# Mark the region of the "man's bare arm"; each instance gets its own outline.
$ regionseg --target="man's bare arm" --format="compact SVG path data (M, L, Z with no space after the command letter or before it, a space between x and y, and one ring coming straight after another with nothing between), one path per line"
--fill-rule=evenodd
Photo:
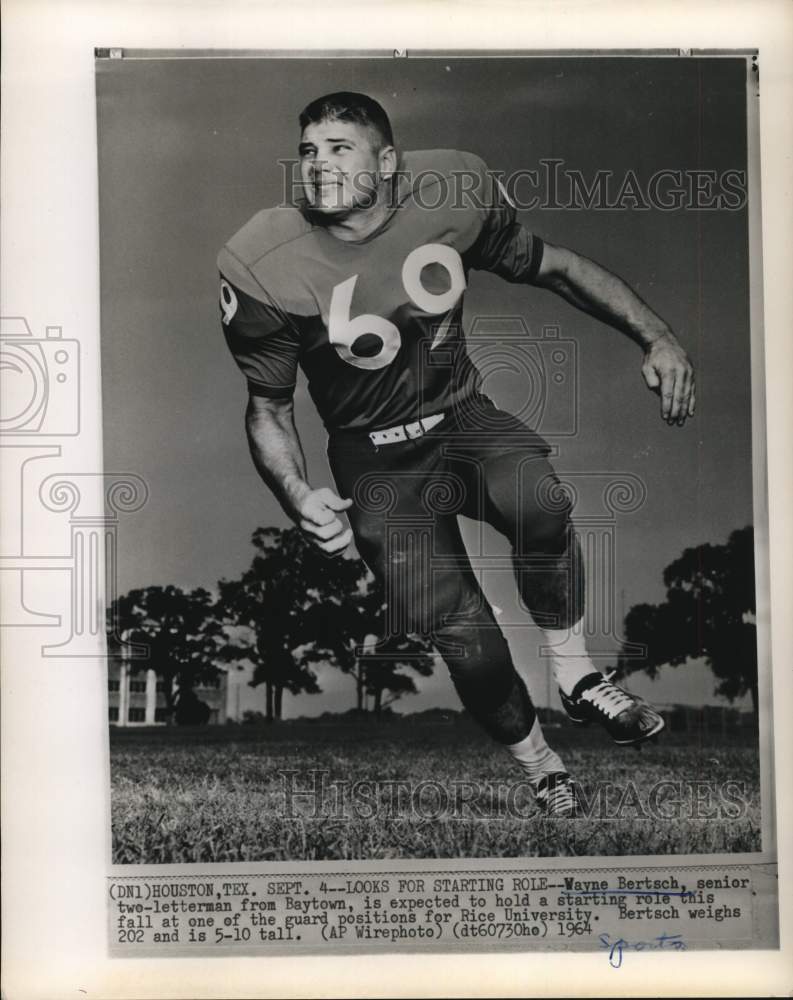
M661 416L670 423L683 424L687 416L693 416L695 407L695 385L693 369L686 353L669 327L624 281L593 261L567 248L545 243L540 269L534 283L555 292L576 307L627 334L644 348L645 356L642 372L648 386L661 395Z
M247 437L254 465L264 481L273 492L288 516L305 531L316 545L327 553L340 554L352 539L352 530L346 527L336 514L348 508L353 501L341 499L328 487L313 489L307 481L305 458L294 422L292 399L282 400L250 395L245 417Z

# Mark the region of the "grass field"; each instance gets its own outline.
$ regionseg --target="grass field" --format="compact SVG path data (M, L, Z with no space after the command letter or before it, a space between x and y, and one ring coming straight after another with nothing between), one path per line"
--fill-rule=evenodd
M278 860L629 855L758 851L760 847L759 771L756 736L666 733L660 743L637 750L614 747L603 733L564 726L546 733L580 783L590 813L572 821L539 817L525 788L510 796L509 786L521 778L508 756L464 719L445 724L405 720L384 723L285 722L270 726L111 729L113 858L116 863L177 863ZM325 798L286 798L289 781L279 771L298 770L295 780L301 790L324 780ZM368 781L353 793L340 791L342 781ZM461 782L478 783L475 791L460 787ZM326 772L323 779L310 775L312 769Z

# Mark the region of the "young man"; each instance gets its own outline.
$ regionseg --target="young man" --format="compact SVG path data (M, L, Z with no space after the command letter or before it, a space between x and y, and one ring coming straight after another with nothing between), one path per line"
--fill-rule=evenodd
M635 744L661 731L664 720L646 704L612 684L593 667L577 625L583 615L583 584L570 511L547 459L550 449L542 438L480 393L481 378L466 350L461 324L463 294L471 269L486 269L508 280L548 289L636 340L644 350L642 370L647 386L660 393L662 419L680 425L695 412L692 366L671 330L621 279L573 251L543 241L520 225L508 197L476 155L446 150L397 154L387 114L377 102L363 94L337 93L317 99L300 114L300 169L305 200L298 206L260 211L219 253L221 315L227 344L248 382L247 434L254 464L290 516L325 553L340 554L354 537L360 554L385 586L391 632L427 634L444 659L464 706L495 739L508 748L534 787L539 806L551 816L575 812L575 788L559 756L547 746L528 693L468 561L457 522L458 512L489 522L509 538L520 595L552 650L555 677L566 712L577 722L599 721L618 744ZM309 391L329 433L329 460L338 490L310 485L293 419L292 400L298 362L308 377Z

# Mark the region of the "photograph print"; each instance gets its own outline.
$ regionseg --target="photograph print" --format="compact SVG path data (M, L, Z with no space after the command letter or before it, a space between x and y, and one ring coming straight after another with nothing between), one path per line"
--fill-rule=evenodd
M167 57L156 52L96 50L104 472L138 476L145 484L146 504L121 519L107 598L112 854L114 864L748 854L771 850L772 804L760 800L770 776L770 662L758 656L758 629L767 624L765 458L755 369L762 358L760 275L749 241L758 164L751 145L757 66L750 54L488 55L388 53L366 56Z

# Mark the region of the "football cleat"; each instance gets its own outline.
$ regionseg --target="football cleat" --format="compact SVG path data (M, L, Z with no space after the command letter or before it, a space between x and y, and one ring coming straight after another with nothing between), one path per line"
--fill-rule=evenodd
M579 801L575 784L569 774L565 772L555 772L542 777L535 787L535 796L540 812L546 816L568 818L576 816L578 812Z
M569 718L576 724L583 725L596 721L602 724L617 745L636 745L657 736L665 726L663 718L641 699L629 693L598 672L593 672L580 680L569 697L560 690L562 704Z

